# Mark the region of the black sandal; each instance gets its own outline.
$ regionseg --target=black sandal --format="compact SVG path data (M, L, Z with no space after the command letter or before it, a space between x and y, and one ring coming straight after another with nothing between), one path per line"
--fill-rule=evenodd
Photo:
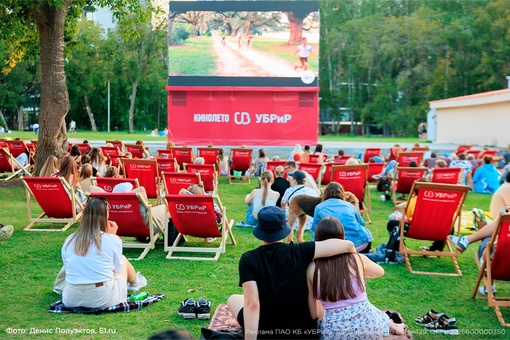
M421 317L415 319L415 323L419 325L425 326L427 324L436 321L440 316L444 314L445 313L440 313L433 310L430 310L428 313Z

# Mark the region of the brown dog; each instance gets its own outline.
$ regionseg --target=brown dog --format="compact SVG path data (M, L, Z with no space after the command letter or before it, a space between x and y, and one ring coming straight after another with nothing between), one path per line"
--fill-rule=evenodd
M299 221L298 228L296 234L296 239L298 243L304 242L304 229L308 216L314 217L314 210L317 205L322 202L322 197L318 197L307 195L298 195L291 200L288 207L289 213L288 219L287 221L291 228L291 231L287 238L287 242L293 241L294 231L294 225L297 218ZM354 205L358 210L359 202L355 195L350 192L344 192L344 200Z

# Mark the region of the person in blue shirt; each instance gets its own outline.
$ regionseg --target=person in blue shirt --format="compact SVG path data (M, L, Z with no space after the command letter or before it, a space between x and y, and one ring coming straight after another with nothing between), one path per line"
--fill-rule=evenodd
M498 189L500 185L499 178L499 173L495 166L492 162L492 157L486 155L483 160L484 164L476 169L476 171L473 177L473 181L474 191L478 193L492 194Z

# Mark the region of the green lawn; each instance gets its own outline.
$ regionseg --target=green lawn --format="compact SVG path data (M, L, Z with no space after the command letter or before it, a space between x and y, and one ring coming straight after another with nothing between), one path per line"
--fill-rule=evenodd
M49 329L95 331L98 338L146 338L155 333L168 329L186 329L198 338L201 327L207 327L208 321L184 320L176 314L181 301L188 297L205 297L213 302L213 309L220 303L225 303L230 294L239 293L237 264L241 254L259 245L259 241L252 236L250 229L235 227L234 232L238 245L227 245L227 252L216 262L169 261L161 243L141 261L134 261L135 268L143 273L148 279L147 291L151 293L164 293L165 299L138 312L100 315L54 314L46 312L50 304L60 298L52 290L53 281L61 266L60 250L65 238L75 230L76 226L64 233L54 232L26 232L22 230L28 223L25 192L19 179L6 182L0 182L0 223L15 225L15 234L9 239L0 243L0 253L3 311L0 321L0 335L13 330L20 332ZM474 284L477 272L473 257L477 247L473 246L459 257L459 264L463 273L463 277L439 277L410 274L404 265L385 266L386 273L383 278L368 280L368 295L371 302L379 308L395 309L401 312L417 339L428 338L419 326L414 325L413 319L432 309L444 312L455 318L460 329L468 333L458 338L509 338L501 333L507 330L500 326L494 312L483 299L471 300L470 293ZM245 209L244 196L254 188L256 180L250 185L244 182L229 185L225 177L220 179L219 192L228 216L237 222L244 219ZM388 215L392 212L392 202L380 202L378 193L372 190L372 224L368 225L375 238L374 246L387 241L388 236L385 227ZM415 258L413 263L416 267L451 270L451 264L448 260L431 258ZM478 207L487 210L491 196L469 193L464 209ZM510 285L498 283L498 294L509 293ZM115 335L99 334L102 328L115 331ZM127 257L134 256L135 251L125 251ZM431 215L431 225L435 221ZM305 236L311 237L308 231Z
M167 137L150 137L150 131L136 131L132 134L130 134L126 131L94 132L86 130L79 130L75 133L70 133L67 135L69 139L88 140L90 141L95 140L105 141L110 140L135 141L139 139L145 141L166 141ZM33 140L37 140L37 136L31 131L13 131L13 134L0 134L0 138L8 137L13 138L21 137L25 141Z
M212 74L216 67L214 60L212 45L212 37L207 37L194 37L187 39L183 45L179 46L173 46L169 47L169 54L170 66L169 74L176 76L194 75L207 76Z

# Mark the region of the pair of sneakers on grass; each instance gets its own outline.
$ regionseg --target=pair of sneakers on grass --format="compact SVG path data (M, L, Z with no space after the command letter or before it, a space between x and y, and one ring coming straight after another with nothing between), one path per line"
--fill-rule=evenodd
M211 302L202 297L201 297L196 301L192 298L188 298L182 301L180 306L178 310L178 315L182 316L185 319L192 319L196 318L201 319L210 319Z

